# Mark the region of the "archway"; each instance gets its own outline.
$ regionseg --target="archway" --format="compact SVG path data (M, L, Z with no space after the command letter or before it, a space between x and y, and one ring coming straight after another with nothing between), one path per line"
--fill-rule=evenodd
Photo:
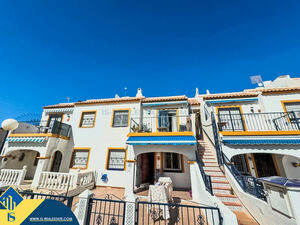
M6 154L8 157L3 159L1 167L5 169L14 169L18 170L22 169L26 164L27 167L27 171L25 176L25 180L32 180L35 174L38 162L38 158L41 154L37 151L33 150L14 150L16 151L11 151Z
M51 169L50 171L53 172L59 172L60 167L62 159L62 153L60 151L56 151L53 156L53 159Z

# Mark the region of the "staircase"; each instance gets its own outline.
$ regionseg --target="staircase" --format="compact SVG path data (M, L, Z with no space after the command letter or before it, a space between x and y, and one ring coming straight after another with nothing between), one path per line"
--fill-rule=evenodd
M258 224L254 219L245 212L243 206L237 197L234 193L227 179L223 173L220 169L218 164L216 154L214 149L208 144L206 140L198 140L198 152L200 159L202 162L204 171L206 174L211 176L212 187L214 196L218 197L222 202L225 205L235 213L237 217L239 225L243 225Z

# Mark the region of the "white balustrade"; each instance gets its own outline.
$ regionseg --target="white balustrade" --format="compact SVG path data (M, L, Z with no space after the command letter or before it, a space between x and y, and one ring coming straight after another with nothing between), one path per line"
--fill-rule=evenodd
M27 170L27 166L24 166L23 169L19 170L9 169L1 169L0 172L0 186L11 185L21 185L25 177Z
M75 172L66 173L52 172L42 172L40 178L38 186L38 188L43 189L57 190L66 191L72 191L79 190L92 187L94 186L94 173L93 171L83 172L77 171Z

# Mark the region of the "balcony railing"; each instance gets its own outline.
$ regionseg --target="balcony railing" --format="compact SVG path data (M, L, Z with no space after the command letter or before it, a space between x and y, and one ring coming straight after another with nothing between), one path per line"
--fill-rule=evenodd
M300 130L300 111L296 111L294 112L283 112L261 113L246 113L242 114L224 113L217 115L218 121L218 126L220 131L296 131Z
M190 116L160 116L156 117L151 117L135 118L131 118L130 125L130 132L136 133L139 132L143 133L146 132L179 132L192 131L192 125Z
M70 125L69 125L55 120L50 122L48 121L32 121L20 122L18 127L16 130L12 131L12 134L36 134L49 133L58 135L63 136L70 137L71 127Z

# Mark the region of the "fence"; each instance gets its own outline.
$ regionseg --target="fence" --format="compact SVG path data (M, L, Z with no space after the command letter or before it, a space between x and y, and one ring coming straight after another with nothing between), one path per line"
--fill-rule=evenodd
M174 116L162 115L164 116L153 117L131 118L130 125L130 132L135 132L133 133L140 132L180 132L191 131L192 129L192 125L190 116Z
M217 115L218 119L219 129L221 131L277 131L293 131L300 130L300 111L284 112L260 113L246 113L242 114L238 113L220 113Z
M137 202L137 213L136 224L139 225L166 224L189 225L218 225L222 224L222 219L219 208L211 207L207 207L192 205L187 205L171 203L163 203L145 202Z
M39 193L35 193L22 191L18 191L19 194L22 195L23 198L28 199L50 199L58 201L64 204L68 207L71 208L73 203L73 197L58 195L45 194ZM6 191L0 190L0 195Z
M113 225L117 224L119 225L124 224L125 220L126 201L116 200L112 200L108 195L108 198L104 199L90 198L89 201L88 211L87 216L86 225L91 225L96 224L94 225L106 224Z

